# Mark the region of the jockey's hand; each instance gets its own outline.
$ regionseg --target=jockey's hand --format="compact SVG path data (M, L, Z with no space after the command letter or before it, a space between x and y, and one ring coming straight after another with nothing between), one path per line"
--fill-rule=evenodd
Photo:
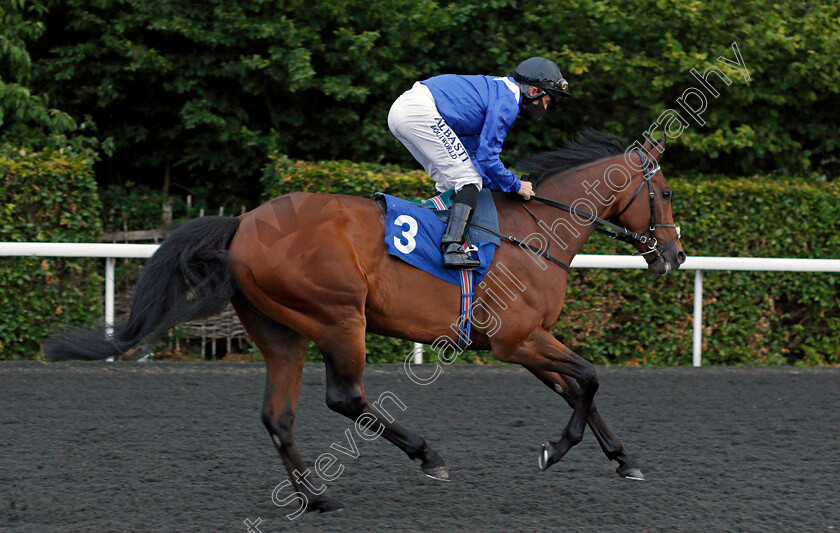
M521 185L518 194L524 198L524 199L529 200L534 194L533 188L531 182L527 181L521 181Z

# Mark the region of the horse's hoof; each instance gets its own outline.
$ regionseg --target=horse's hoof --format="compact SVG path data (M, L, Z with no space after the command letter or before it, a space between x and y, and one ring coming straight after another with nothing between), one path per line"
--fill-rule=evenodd
M434 468L426 469L422 469L423 473L427 476L434 479L444 481L450 481L450 472L448 468L444 465L439 466Z
M538 466L540 471L544 471L550 466L557 462L558 460L553 458L552 451L552 445L549 441L549 443L543 444L538 458Z
M617 473L621 478L630 480L645 481L646 479L640 469L635 467L624 470L620 469L622 468L617 469Z
M328 497L324 497L317 500L310 502L307 508L307 512L312 512L317 511L321 513L328 513L342 510L344 507L339 501Z

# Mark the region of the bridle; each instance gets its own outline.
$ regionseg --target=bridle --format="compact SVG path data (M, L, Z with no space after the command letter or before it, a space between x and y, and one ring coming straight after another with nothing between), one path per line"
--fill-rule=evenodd
M531 199L576 215L599 224L595 230L614 239L631 244L638 242L648 247L647 252L638 252L633 255L644 255L653 254L658 258L679 240L681 232L679 226L673 224L657 223L655 204L655 192L652 183L652 178L661 168L658 162L649 162L643 152L638 151L644 171L644 179L628 203L614 218L618 218L628 210L643 189L646 184L648 188L651 214L648 229L641 233L636 233L589 213L568 205L540 196L532 196ZM658 241L653 234L658 227L675 228L677 236L660 250ZM540 223L539 218L523 203L522 206ZM603 226L610 230L599 227Z
M546 198L534 195L531 199L576 215L599 224L596 231L612 238L633 245L636 241L648 247L648 251L634 253L634 255L643 255L654 254L657 261L680 237L680 227L674 224L665 224L657 222L655 206L655 192L652 183L652 178L661 168L658 163L650 164L643 152L638 151L644 171L644 177L643 181L628 203L615 218L619 218L632 204L646 185L648 186L651 214L649 228L641 233L633 232L623 227L569 205ZM479 229L523 248L527 248L565 270L569 271L569 266L550 255L548 249L544 250L510 235L506 235L472 222L471 227ZM676 230L677 236L664 247L660 249L654 234L657 227L670 227ZM537 221L540 227L547 225L529 209L523 199L522 207Z
M679 226L672 224L657 223L655 204L655 193L652 183L652 178L661 168L658 162L650 164L642 151L636 151L640 156L643 167L645 171L643 181L638 188L629 202L615 217L617 220L628 209L647 183L648 188L651 214L649 227L640 235L645 236L650 232L650 237L647 243L643 241L641 242L648 245L649 250L639 255L646 255L650 253L654 253L659 257L679 240L681 235L681 230ZM659 227L674 228L676 231L676 237L671 241L661 250L658 249L658 242L654 235L655 229Z

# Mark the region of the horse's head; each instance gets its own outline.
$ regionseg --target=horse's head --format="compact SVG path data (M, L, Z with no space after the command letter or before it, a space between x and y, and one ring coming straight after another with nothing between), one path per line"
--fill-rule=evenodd
M565 207L545 196L537 200L575 214L582 223L606 222L615 237L632 244L647 260L650 272L658 276L679 268L686 258L679 239L679 228L674 223L670 204L672 192L665 180L658 161L664 151L665 139L653 147L649 141L629 150L617 136L587 129L579 134L577 141L569 141L559 150L537 155L516 164L519 168L530 174L530 178L538 188L538 195L554 197L567 202L576 195L578 199ZM581 204L589 209L579 209L576 204ZM589 195L596 197L598 205L593 200Z
M616 196L611 221L638 234L641 238L631 242L646 259L649 271L658 277L679 268L686 258L680 240L680 228L674 223L671 206L672 190L666 181L659 164L659 160L664 150L665 138L654 146L648 141L643 145L643 149L627 153L621 166L631 178Z

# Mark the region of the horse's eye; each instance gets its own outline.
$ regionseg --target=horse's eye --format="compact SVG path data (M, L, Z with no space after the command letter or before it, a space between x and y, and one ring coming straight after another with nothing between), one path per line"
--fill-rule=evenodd
M663 191L662 196L663 194L663 198L667 200L671 199L672 195L672 192L670 191Z

